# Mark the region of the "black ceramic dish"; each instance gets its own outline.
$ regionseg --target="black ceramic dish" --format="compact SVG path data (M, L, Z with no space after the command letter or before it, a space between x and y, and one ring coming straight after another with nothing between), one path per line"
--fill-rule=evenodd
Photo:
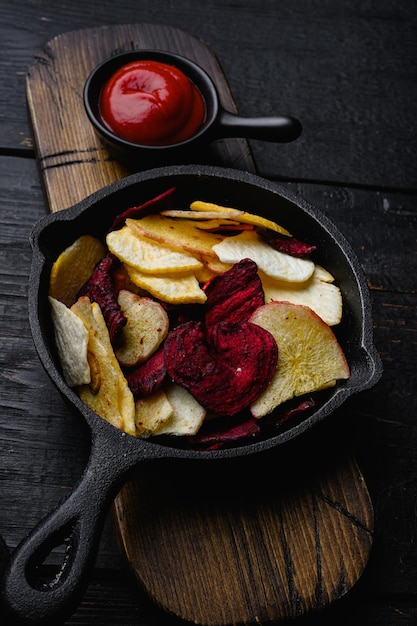
M83 416L91 432L92 444L89 463L79 483L69 497L36 528L16 550L3 580L3 600L13 619L32 624L65 618L75 609L87 584L89 568L93 563L102 525L111 502L130 471L145 461L163 459L192 459L221 460L261 453L294 440L330 415L350 396L375 384L381 373L380 361L373 345L371 310L367 285L357 258L344 238L325 216L278 186L254 175L239 171L201 166L175 166L135 174L103 189L70 209L47 216L36 225L32 233L33 261L29 290L29 313L34 342L42 363L54 383L73 408ZM110 425L85 406L62 378L54 344L52 326L47 297L51 266L60 252L82 234L103 235L120 212L153 197L172 186L177 187L180 204L186 207L191 200L202 199L245 209L274 219L297 236L319 246L314 259L333 273L342 291L344 303L344 319L336 331L351 368L351 378L330 390L323 401L309 417L275 436L233 448L213 451L200 451L162 444L129 436ZM57 577L47 585L42 585L36 575L36 567L54 544L61 543L64 536L68 543L68 555Z
M163 51L149 50L142 50L118 54L105 61L95 68L87 80L84 89L84 104L87 115L101 141L115 158L134 168L136 163L143 163L144 159L153 166L179 163L201 151L201 147L217 139L227 137L242 137L272 142L288 142L297 139L301 132L301 123L292 117L265 117L245 118L224 110L220 103L216 88L212 80L202 68L187 58ZM197 87L202 95L206 106L206 118L200 129L192 138L177 144L162 146L151 146L139 145L125 140L112 133L102 121L99 108L99 98L103 87L109 78L121 67L130 62L144 59L157 61L173 65L183 72Z

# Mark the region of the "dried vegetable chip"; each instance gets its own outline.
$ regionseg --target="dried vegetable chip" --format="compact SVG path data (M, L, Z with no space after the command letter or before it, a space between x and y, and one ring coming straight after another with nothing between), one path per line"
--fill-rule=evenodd
M51 309L51 315L54 327L55 340L65 380L70 387L73 387L84 384L89 384L91 380L90 368L87 357L88 336L88 332L81 319L76 315L63 303L49 296L49 301Z
M165 338L168 332L169 324L167 313L159 303L152 299L134 294L126 290L120 290L118 297L118 302L128 323L121 329L119 340L115 350L116 357L123 366L130 367L146 360L155 352Z
M264 273L276 279L293 282L301 282L307 280L314 273L314 264L311 260L291 256L273 249L254 231L247 231L234 236L225 238L219 243L213 246L214 251L222 262L229 263L235 263L245 258L251 258Z
M76 301L79 291L92 274L97 264L106 254L106 249L103 243L98 239L90 235L83 235L61 253L54 263L51 269L49 289L49 295L54 298L62 302L69 308Z
M264 305L264 295L261 281L258 275L256 264L250 259L244 259L233 266L230 270L211 279L204 287L207 298L205 309L205 320L207 329L218 323L224 322L237 323L248 320L252 313L260 306Z
M148 437L155 433L157 429L162 427L170 418L175 410L169 401L165 392L161 390L148 397L140 399L135 402L135 413L136 435L142 437Z
M250 416L244 420L232 425L226 424L223 426L205 433L199 433L188 438L188 441L192 446L208 450L214 450L222 448L227 444L235 444L244 440L255 437L260 434L261 431L259 423L256 419Z
M206 300L206 296L194 274L163 274L155 275L145 274L129 266L128 271L129 276L133 283L147 291L155 297L165 302L173 304L191 304L204 303Z
M147 361L133 369L127 371L125 375L129 386L135 398L150 396L160 390L164 382L167 372L165 363L164 349L162 345Z
M275 371L277 359L277 345L272 335L268 332L258 332L260 327L247 322L233 324L225 322L213 326L206 332L203 322L191 321L180 325L169 334L165 342L165 361L168 373L174 381L189 391L202 406L220 415L234 415L242 410L257 398L268 385Z
M226 224L230 218L235 219L244 212L235 210L231 211L226 209L223 211L204 211L182 210L175 210L171 210L161 211L161 215L168 217L177 218L185 218L189 220L209 220L213 219L220 220L226 220Z
M132 435L136 435L134 399L114 354L105 320L97 303L91 303L87 297L80 297L71 309L83 322L89 333L88 350L91 354L98 369L98 373L94 385L84 385L79 388L79 394L82 401L96 413L118 428Z
M277 233L288 236L292 236L289 232L278 224L268 219L258 215L246 212L239 211L238 209L232 209L215 204L202 201L193 201L190 206L190 210L203 211L218 211L216 212L232 211L232 217L242 223L250 224L262 228L269 229Z
M192 224L186 223L182 220L177 220L160 215L150 215L138 220L126 219L126 225L132 228L144 236L175 249L182 251L184 250L200 256L216 256L212 249L214 244L222 242L222 238L220 235L207 232L197 228Z
M330 282L326 282L321 279L322 273L316 266L315 270L311 278L301 283L291 283L275 280L268 276L260 272L260 276L265 297L265 303L276 301L288 301L292 303L307 306L323 319L330 327L340 323L342 315L342 296L339 288Z
M173 435L178 436L189 435L193 435L197 433L203 422L206 414L205 410L186 389L174 383L171 383L166 386L165 391L168 400L173 408L173 412L170 417L155 430L154 435Z
M259 233L264 240L276 250L297 257L303 257L309 255L318 248L314 245L308 244L300 241L294 237L287 237L271 231L267 229L259 229Z
M161 211L170 208L177 188L173 187L140 205L132 207L121 213L116 217L109 231L116 230L125 224L126 219L130 218L135 219L140 216Z
M106 241L109 249L118 259L141 272L152 274L155 273L176 273L201 269L203 266L202 262L197 258L188 253L178 251L163 245L141 235L127 225L120 229L107 234Z
M127 321L121 310L117 300L117 294L113 282L112 273L119 263L118 259L109 252L97 266L89 280L80 292L80 296L87 296L92 302L96 302L100 307L109 332L111 342L113 343L120 332L121 328L125 325Z
M264 392L251 406L251 411L255 418L259 418L269 413L280 404L294 397L320 390L340 379L349 378L349 368L342 350L331 328L309 308L286 302L272 302L256 310L250 319L252 323L257 324L269 331L274 337L279 347L278 364L271 382Z

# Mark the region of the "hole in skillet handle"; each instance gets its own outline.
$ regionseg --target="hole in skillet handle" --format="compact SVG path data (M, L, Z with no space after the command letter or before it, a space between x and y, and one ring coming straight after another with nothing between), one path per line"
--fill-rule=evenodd
M302 125L296 118L289 116L245 117L226 111L221 105L216 87L208 74L198 65L189 59L176 54L157 50L137 50L118 54L104 61L93 70L85 83L83 97L86 114L99 139L113 157L133 169L139 168L145 161L148 168L155 166L180 164L191 159L205 160L208 144L218 139L229 137L238 137L279 143L295 141L302 132ZM204 122L194 135L188 139L175 144L159 145L142 145L124 139L116 134L104 123L100 108L100 96L107 81L121 68L129 63L142 60L150 60L174 66L187 76L197 88L203 98L206 112Z

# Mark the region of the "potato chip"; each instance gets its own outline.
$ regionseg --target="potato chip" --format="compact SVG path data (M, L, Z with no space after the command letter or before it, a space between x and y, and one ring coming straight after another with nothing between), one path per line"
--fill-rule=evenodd
M268 276L262 272L259 272L265 296L265 303L273 301L285 301L306 306L310 308L326 322L330 326L336 325L340 323L342 315L342 296L339 288L330 282L323 281L321 277L328 278L328 275L316 267L314 273L308 280L301 283L291 283L282 281L278 281Z
M252 403L251 412L255 418L259 418L273 411L275 407L294 397L314 392L334 384L336 380L349 378L349 368L344 354L331 328L309 308L286 302L272 302L257 309L250 319L252 323L260 326L272 334L278 344L278 361L276 371L270 384L259 398Z
M82 401L96 413L113 425L131 435L136 435L135 416L135 407L133 395L121 370L112 348L106 324L98 303L91 303L88 297L80 297L71 309L83 322L89 332L88 349L93 355L99 369L98 374L98 383L93 390L90 385L83 385L79 387L79 395Z
M194 274L190 273L182 274L163 274L155 275L145 274L132 267L127 266L129 276L133 283L145 290L158 299L171 304L193 304L204 303L206 300L206 295L200 287L199 283Z
M154 435L161 435L166 434L179 436L186 435L196 435L204 420L206 412L204 408L199 404L189 392L182 387L174 383L168 383L165 389L166 396L173 409L173 414L154 431Z
M264 273L273 278L285 281L298 282L302 282L310 278L314 271L314 263L308 259L293 257L273 249L266 243L262 239L255 231L246 231L234 236L227 237L220 243L213 246L213 249L221 261L225 263L235 263L245 258L251 258Z
M49 289L49 295L70 307L75 301L81 288L90 277L96 265L105 256L106 252L105 247L101 241L94 237L89 235L83 235L61 253L54 263L51 269Z
M246 212L244 212L215 204L201 201L196 201L190 204L190 209L198 211L211 211L216 212L233 211L232 217L243 223L251 224L262 228L266 228L275 232L288 236L291 234L284 228L278 224L268 219L261 216Z
M118 302L127 320L127 324L122 328L115 351L116 357L120 364L126 367L132 367L148 359L158 348L167 335L169 327L169 321L165 309L157 302L150 298L137 295L125 290L121 290L118 295Z
M165 392L161 390L145 398L141 398L135 402L135 413L136 435L145 438L153 434L158 428L162 429L174 412L174 408L169 401Z
M123 262L145 273L175 273L187 271L197 270L202 268L202 263L195 257L188 253L175 250L141 235L135 230L128 226L124 226L119 230L108 233L106 240L109 250Z
M193 254L216 257L212 249L213 245L220 242L222 239L221 235L207 232L197 228L192 224L186 223L182 220L177 220L157 214L158 215L150 215L138 220L126 219L126 224L137 232L144 236L181 251L187 251Z
M63 303L49 296L49 301L51 308L51 315L54 327L55 338L58 354L62 368L64 377L68 385L72 387L90 383L91 379L90 369L87 357L88 336L88 332L82 320L76 315Z

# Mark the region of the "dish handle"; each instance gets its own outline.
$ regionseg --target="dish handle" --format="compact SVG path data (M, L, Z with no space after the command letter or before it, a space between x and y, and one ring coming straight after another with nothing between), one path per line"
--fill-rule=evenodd
M129 435L117 432L108 437L108 424L94 433L89 461L80 480L66 499L31 531L29 535L19 544L11 557L3 575L1 592L2 608L12 624L56 624L68 618L78 605L88 584L88 577L95 560L101 534L108 510L128 472L138 461L138 441L132 439L135 445L131 444ZM52 550L63 543L66 545L65 555L60 567L51 580L42 580L41 567Z

